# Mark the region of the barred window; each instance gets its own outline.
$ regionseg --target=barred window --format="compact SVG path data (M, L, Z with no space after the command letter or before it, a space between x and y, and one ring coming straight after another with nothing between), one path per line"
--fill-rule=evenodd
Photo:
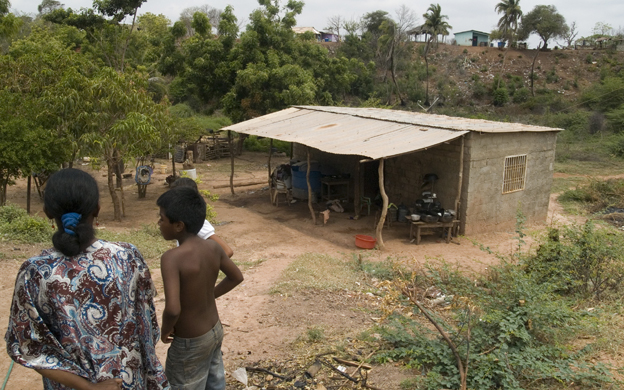
M527 154L522 155L510 156L505 158L504 172L502 192L504 194L524 190L525 186L526 170Z

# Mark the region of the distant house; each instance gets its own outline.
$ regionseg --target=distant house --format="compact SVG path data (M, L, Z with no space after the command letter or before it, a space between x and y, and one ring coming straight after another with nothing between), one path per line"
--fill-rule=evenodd
M331 32L325 32L317 30L313 27L292 27L293 31L297 34L303 34L307 32L313 33L315 37L318 42L339 42L338 35Z
M314 28L315 27L293 27L292 29L295 33L296 34L303 34L309 32L313 33L316 39L319 43L322 39L322 33Z
M488 46L489 42L489 34L475 30L466 30L468 31L458 32L454 34L455 40L459 46Z

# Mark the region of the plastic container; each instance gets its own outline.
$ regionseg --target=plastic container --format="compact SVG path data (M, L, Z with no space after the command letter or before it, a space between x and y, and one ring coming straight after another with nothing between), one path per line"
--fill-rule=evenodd
M185 170L180 171L182 175L182 173L186 173L187 176L192 179L196 179L197 177L196 170L194 167L193 169Z
M376 239L370 236L366 235L356 235L355 238L355 243L356 247L363 249L372 249L375 247L376 243Z
M292 182L292 188L304 189L307 191L308 185L307 187L306 171L293 171ZM310 186L313 192L317 194L321 192L321 171L310 171Z

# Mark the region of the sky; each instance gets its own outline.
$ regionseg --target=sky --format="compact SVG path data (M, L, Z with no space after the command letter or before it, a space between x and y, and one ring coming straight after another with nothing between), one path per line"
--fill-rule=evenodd
M417 18L417 24L422 24L423 20L422 15L427 12L429 2L409 3L402 0L387 0L382 2L378 0L304 0L306 4L301 15L297 19L297 26L314 27L319 31L327 27L329 17L338 15L348 20L352 19L357 20L364 14L378 10L383 10L394 16L397 9L404 4L414 11ZM597 22L609 24L615 29L624 30L624 0L556 0L544 1L520 0L520 5L524 13L529 13L537 4L554 5L570 25L575 20L579 33L578 37L591 35L593 29ZM437 0L442 9L442 13L448 16L448 23L453 27L450 33L472 30L491 32L500 17L495 11L495 6L500 0L471 1L461 0ZM222 9L231 4L238 19L246 22L250 13L260 6L256 0L147 0L139 10L139 14L147 12L166 15L173 23L177 20L181 12L185 8L207 4L218 9ZM11 0L12 12L36 15L41 0ZM92 7L92 0L60 0L65 6L73 9L88 8ZM529 41L529 47L535 48L540 40L534 35ZM281 0L280 4L285 4L288 0ZM549 42L550 47L554 47L554 42Z

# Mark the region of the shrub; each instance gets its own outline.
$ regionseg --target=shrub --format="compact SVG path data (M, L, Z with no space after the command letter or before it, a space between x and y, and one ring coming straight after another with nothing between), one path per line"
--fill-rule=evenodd
M496 89L494 92L493 101L494 105L498 106L502 106L508 102L509 100L509 95L507 89L504 87L503 87Z
M591 54L588 54L586 57L585 62L588 64L592 64L593 62L593 58Z
M523 103L527 101L530 95L530 91L527 88L523 87L519 89L516 89L513 95L513 102L516 103Z
M624 237L619 233L615 233L606 228L595 229L590 220L581 226L565 227L560 238L558 230L551 231L548 240L540 245L536 255L526 260L527 274L534 276L538 283L551 284L559 294L576 295L585 298L600 300L611 294L619 296L623 289L624 275L624 254L621 249L624 245ZM577 190L574 196L592 201L593 194L581 192ZM624 181L616 191L624 195Z
M15 205L10 204L0 207L0 238L13 241L28 243L38 243L50 241L54 230L46 219L36 216L31 216L23 209Z
M491 268L487 275L474 277L450 270L448 266L430 267L423 276L410 280L401 291L413 291L420 297L429 287L434 286L451 301L450 310L431 315L449 335L462 358L469 361L468 389L506 389L551 388L573 384L586 388L612 382L609 371L602 365L584 361L583 353L570 353L565 344L580 327L580 316L571 308L572 304L555 293L552 284L539 282L519 265L504 262ZM459 388L459 378L456 360L450 348L440 335L418 321L420 311L413 306L410 315L401 315L406 309L396 310L379 333L391 347L375 356L377 361L402 361L409 367L422 369L417 388L430 390ZM404 299L397 299L398 306L408 305Z

